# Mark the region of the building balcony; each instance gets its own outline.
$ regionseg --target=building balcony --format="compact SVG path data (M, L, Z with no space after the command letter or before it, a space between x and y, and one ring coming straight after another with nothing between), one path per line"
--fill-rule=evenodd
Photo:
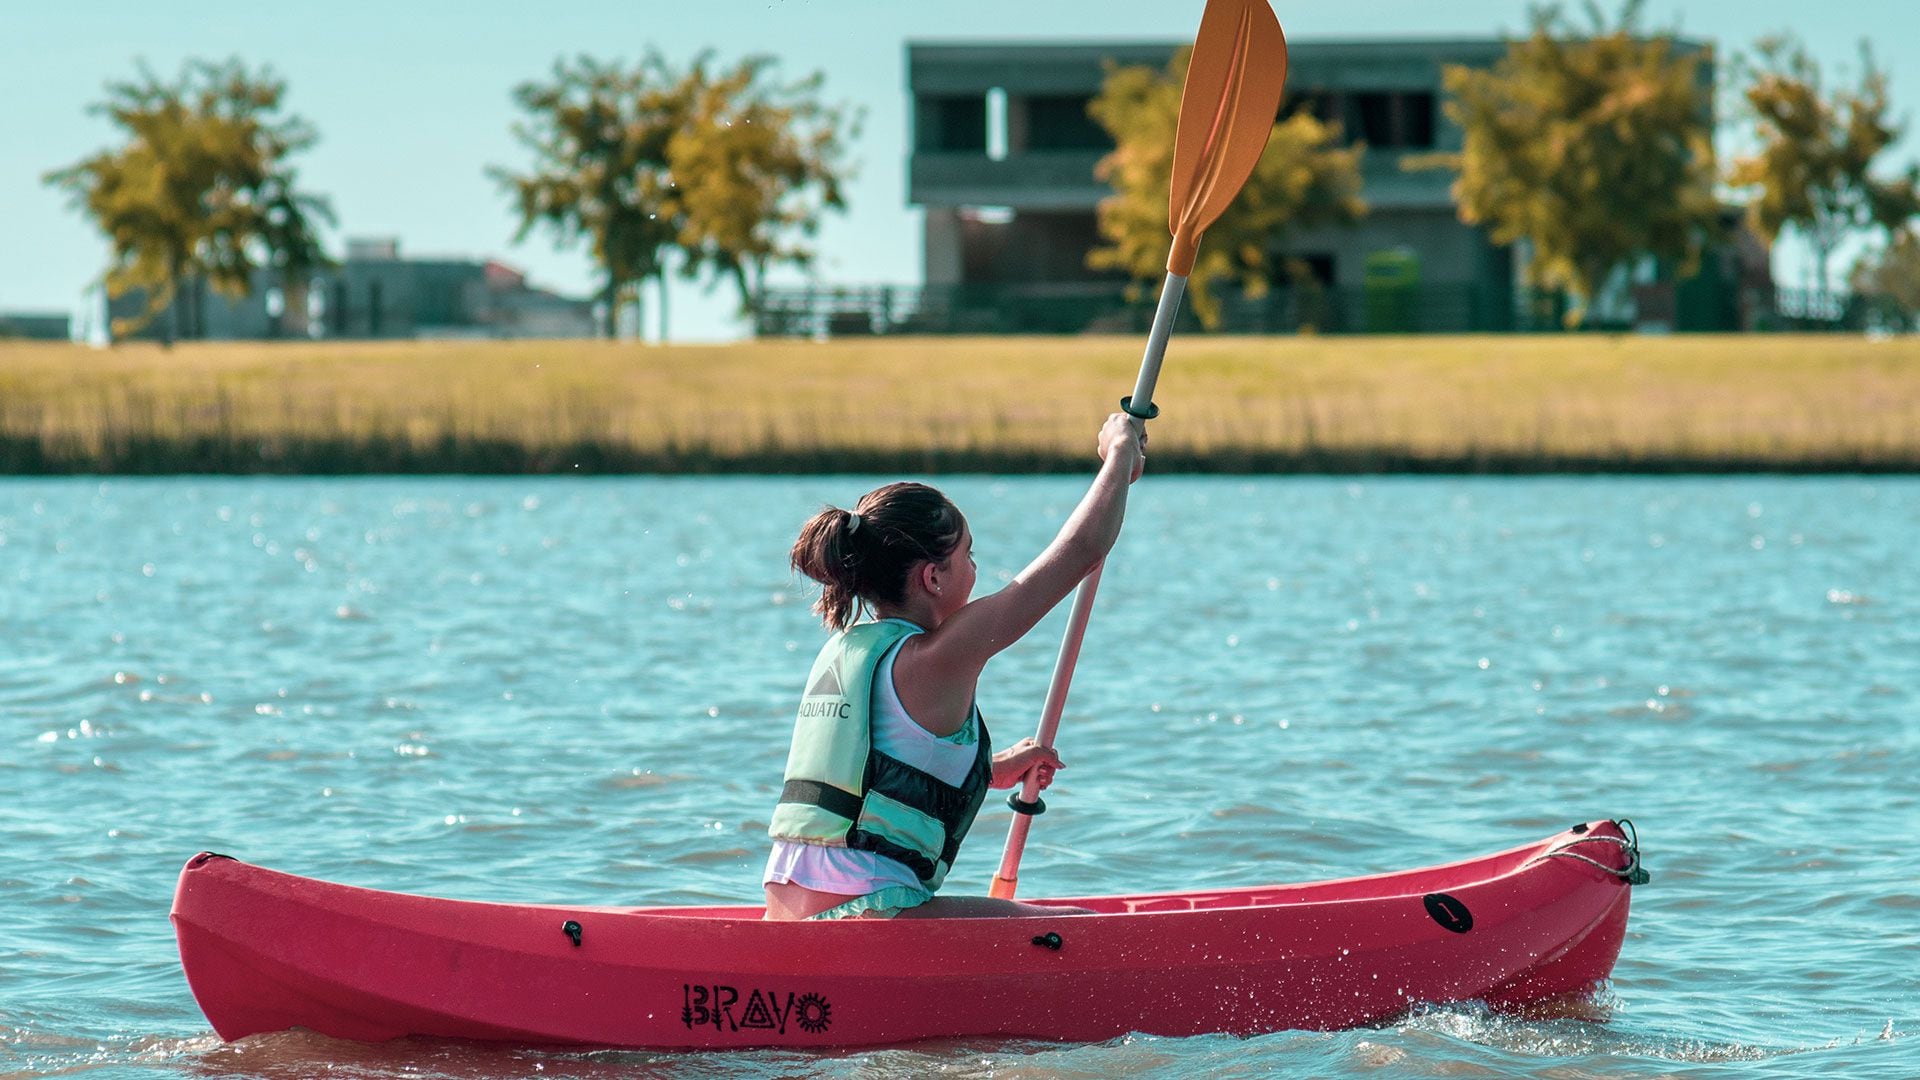
M1112 190L1093 174L1105 151L1070 150L1066 151L1030 151L995 160L982 151L947 152L924 151L913 154L909 164L909 203L938 207L1003 206L1028 210L1091 209Z
M1454 207L1451 187L1454 177L1452 171L1441 169L1407 172L1403 164L1406 160L1434 152L1429 150L1409 151L1369 148L1362 158L1361 171L1363 185L1361 193L1372 211L1391 210L1428 210Z
M1089 210L1113 192L1109 185L1095 178L1094 171L1104 151L1030 151L996 160L979 151L913 153L909 165L909 203L932 207L1003 206L1021 210ZM1370 149L1362 159L1363 197L1376 210L1419 210L1452 207L1452 173L1442 170L1407 173L1401 164L1411 153L1385 149Z

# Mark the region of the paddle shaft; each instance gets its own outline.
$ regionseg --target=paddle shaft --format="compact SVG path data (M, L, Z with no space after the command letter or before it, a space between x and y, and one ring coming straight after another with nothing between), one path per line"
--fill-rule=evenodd
M1104 566L1103 558L1078 585L1035 737L1042 746L1052 747L1068 693ZM1169 272L1166 277L1131 400L1133 414L1143 418L1152 412L1152 396L1188 278ZM1010 900L1016 892L1018 872L1033 814L1018 812L1014 814L1000 866L991 883L990 896ZM1041 794L1037 771L1029 772L1020 791L1019 801L1032 806Z

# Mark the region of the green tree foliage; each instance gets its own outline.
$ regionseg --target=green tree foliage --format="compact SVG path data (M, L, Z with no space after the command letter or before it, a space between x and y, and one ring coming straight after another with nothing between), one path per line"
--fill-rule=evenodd
M1920 235L1910 228L1902 228L1884 248L1860 260L1853 269L1851 284L1856 295L1876 302L1897 315L1904 323L1904 328L1911 329L1920 321Z
M1680 54L1669 36L1643 37L1637 29L1641 0L1627 0L1617 25L1609 26L1597 7L1589 6L1591 30L1576 32L1557 4L1535 9L1531 36L1514 42L1491 70L1451 66L1445 71L1446 113L1465 133L1460 153L1425 155L1408 163L1409 168L1445 167L1457 173L1453 191L1462 221L1488 227L1496 244L1530 243L1526 274L1534 286L1568 293L1567 323L1577 327L1615 269L1648 254L1674 262L1691 274L1717 215L1710 90L1701 83L1701 57Z
M607 335L614 333L614 312L635 299L639 284L662 274L666 250L676 235L666 147L686 122L687 102L660 56L652 54L631 70L586 58L556 61L549 82L524 82L513 93L527 116L513 125L514 136L535 155L531 172L517 173L495 166L488 172L515 197L522 219L515 239L522 239L537 226L548 226L563 247L588 238L594 260L604 274L600 300L607 312Z
M690 278L706 271L736 284L743 308L759 290L771 265L809 266L814 254L807 240L815 235L826 210L844 210L844 141L857 137L859 118L817 100L824 78L818 73L788 85L771 81L772 58L750 57L716 76L706 71L710 58L702 57L685 81L692 101L688 124L673 136L667 155L678 184L677 245L684 254L683 271Z
M1876 161L1903 133L1889 116L1888 80L1863 44L1863 70L1859 87L1826 92L1818 64L1791 38L1775 37L1758 42L1759 61L1745 66L1744 103L1757 131L1759 151L1736 159L1729 171L1729 183L1754 192L1748 209L1752 225L1771 241L1789 226L1802 234L1814 252L1815 291L1825 292L1832 252L1847 238L1865 229L1882 229L1891 241L1920 210L1920 166L1887 180L1871 174Z
M521 217L518 238L543 225L565 246L586 237L603 276L602 299L609 313L634 300L643 281L664 279L672 252L681 252L681 272L691 278L706 272L736 282L745 302L773 263L807 264L813 254L804 239L815 233L823 210L843 208L841 156L845 114L817 102L820 76L785 85L770 81L771 59L754 56L715 74L710 56L702 56L685 72L675 71L659 54L652 52L631 68L586 58L556 63L549 81L523 83L514 94L526 116L514 125L515 135L536 159L524 174L496 166L488 171L515 198Z
M1288 230L1323 223L1354 223L1366 213L1359 167L1363 146L1340 147L1340 129L1302 111L1276 124L1253 174L1231 207L1207 231L1187 286L1194 312L1209 329L1220 324L1220 303L1213 290L1216 282L1236 282L1247 296L1264 295L1274 277ZM1089 267L1124 271L1137 282L1153 282L1164 272L1170 244L1169 204L1172 162L1182 91L1191 48L1178 51L1165 72L1142 66L1109 68L1101 91L1087 111L1114 138L1117 148L1100 162L1096 176L1112 184L1115 193L1100 203L1097 226L1106 243L1089 253Z
M169 344L182 332L175 300L183 284L203 279L224 296L247 295L256 265L276 266L289 287L302 287L308 274L328 263L318 239L318 223L333 221L328 201L301 191L289 159L317 141L313 129L299 117L279 115L287 88L267 67L252 73L238 59L221 64L191 60L174 82L163 82L143 66L137 80L107 84L107 99L91 108L125 133L125 144L46 175L47 182L66 189L109 238L113 254L104 279L110 296L143 291L146 303L138 317L114 322L115 335L135 332L163 311L170 312L163 339Z

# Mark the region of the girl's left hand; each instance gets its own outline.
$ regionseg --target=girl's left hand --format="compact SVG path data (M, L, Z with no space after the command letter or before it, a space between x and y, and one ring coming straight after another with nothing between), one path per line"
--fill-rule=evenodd
M1054 748L1041 746L1035 739L1028 737L994 755L991 786L995 788L1010 788L1022 784L1029 772L1037 771L1040 787L1044 789L1050 786L1056 771L1065 767Z

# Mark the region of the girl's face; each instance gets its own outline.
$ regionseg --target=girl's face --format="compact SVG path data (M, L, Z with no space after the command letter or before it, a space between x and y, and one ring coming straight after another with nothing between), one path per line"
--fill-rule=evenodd
M935 568L939 590L934 596L936 613L942 622L968 603L977 579L977 567L972 553L973 541L969 527L964 523L960 541L948 558Z

